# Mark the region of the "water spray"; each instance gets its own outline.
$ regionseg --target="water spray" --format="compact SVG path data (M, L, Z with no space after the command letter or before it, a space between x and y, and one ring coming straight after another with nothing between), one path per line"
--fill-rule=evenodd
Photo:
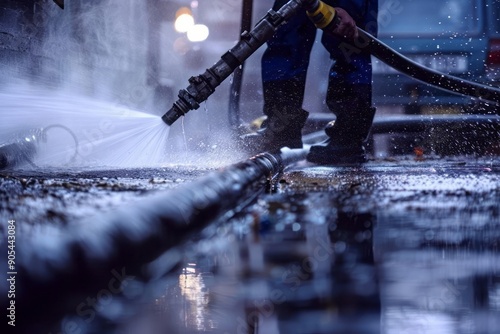
M306 10L309 17L319 29L328 30L337 23L338 19L333 8L318 0L290 0L277 11L269 10L250 32L244 32L239 42L233 48L226 52L216 64L200 75L189 79L190 86L179 92L178 99L169 111L162 116L162 120L170 126L179 118L191 110L198 109L201 102L205 101L228 76L269 39L280 26L301 10ZM346 42L354 47L357 51L371 54L390 66L413 78L441 89L473 97L500 105L500 89L469 81L430 69L412 61L389 47L373 36L358 27L359 36L355 42Z

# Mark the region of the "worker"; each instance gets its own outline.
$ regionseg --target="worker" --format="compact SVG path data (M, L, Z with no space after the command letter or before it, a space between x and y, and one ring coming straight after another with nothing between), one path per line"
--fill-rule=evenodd
M375 112L372 106L372 71L370 55L345 46L347 41L355 45L357 34L356 24L376 36L377 26L378 0L323 0L335 9L339 22L334 30L323 32L321 42L329 53L333 63L330 69L326 101L328 107L336 116L335 122L328 123L325 131L329 139L320 145L312 146L307 157L308 161L319 164L361 163L366 161L365 142L369 133ZM263 111L267 117L258 132L243 136L244 146L253 152L275 151L283 147L302 148L302 129L306 122L309 113L302 108L310 55L315 39L317 29L305 13L301 12L277 30L276 34L268 42L261 60L261 64L264 104ZM273 9L278 10L288 0L275 0Z

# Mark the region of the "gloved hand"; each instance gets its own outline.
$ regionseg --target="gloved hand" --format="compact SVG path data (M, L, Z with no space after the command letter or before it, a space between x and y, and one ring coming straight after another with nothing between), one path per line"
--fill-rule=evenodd
M358 31L354 19L343 9L339 7L335 7L336 14L335 21L336 21L331 30L328 30L328 32L334 35L343 39L352 40L358 37Z

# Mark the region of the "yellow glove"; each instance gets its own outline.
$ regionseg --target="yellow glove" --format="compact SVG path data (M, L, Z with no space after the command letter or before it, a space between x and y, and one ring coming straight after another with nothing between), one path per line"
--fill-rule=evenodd
M319 0L319 5L314 9L308 10L307 14L316 27L334 35L338 37L351 40L358 37L358 33L354 19L343 9L339 7L332 7Z

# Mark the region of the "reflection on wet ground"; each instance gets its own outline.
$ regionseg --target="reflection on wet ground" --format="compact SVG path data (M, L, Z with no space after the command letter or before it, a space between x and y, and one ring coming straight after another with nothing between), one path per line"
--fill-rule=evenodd
M359 168L294 167L287 170L276 185L276 191L263 197L238 217L205 231L204 237L185 248L185 258L175 275L178 279L167 284L162 298L158 300L157 328L150 333L203 333L496 333L500 325L500 217L500 169L498 164L483 162L455 162L397 165L381 163Z
M94 317L74 312L64 320L78 324L83 333L277 333L497 333L500 326L500 165L498 161L455 160L402 163L372 162L363 167L329 168L297 165L287 169L264 196L229 220L213 224L183 246L169 251L153 264L157 267L174 268L147 283L138 279L127 281L123 296L100 300Z

